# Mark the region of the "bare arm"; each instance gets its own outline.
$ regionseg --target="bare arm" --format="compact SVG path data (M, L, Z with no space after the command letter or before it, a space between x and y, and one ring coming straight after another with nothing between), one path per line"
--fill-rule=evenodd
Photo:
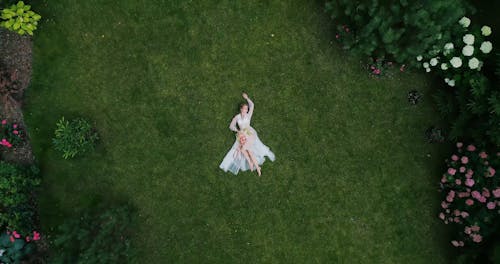
M229 129L235 132L237 132L238 131L236 127L237 118L237 114L232 120L230 124Z
M254 104L252 100L250 99L246 93L243 93L243 98L247 100L249 108L248 114L250 118L252 117L254 109Z

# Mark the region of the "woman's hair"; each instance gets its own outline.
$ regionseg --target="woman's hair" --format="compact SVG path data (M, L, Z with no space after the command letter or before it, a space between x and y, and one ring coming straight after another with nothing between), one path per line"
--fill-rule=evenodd
M240 112L242 107L245 105L248 107L249 107L248 104L249 103L244 102L246 103L240 103L238 106L238 112Z

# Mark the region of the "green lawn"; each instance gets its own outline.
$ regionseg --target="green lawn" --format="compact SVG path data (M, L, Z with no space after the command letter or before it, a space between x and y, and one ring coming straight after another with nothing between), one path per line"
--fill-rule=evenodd
M436 185L441 173L439 149L424 142L423 131L436 120L429 96L430 81L422 74L398 73L391 79L372 79L361 67L359 58L350 56L332 43L331 25L320 1L276 0L259 1L211 0L196 1L134 0L109 1L87 0L44 1L35 2L35 8L45 18L34 38L34 77L27 95L25 113L36 155L44 177L40 203L43 232L48 233L68 216L95 205L129 201L138 209L137 223L134 227L133 245L139 252L133 263L426 263L446 263L449 254L447 238L437 217L439 198ZM262 140L276 155L276 162L265 161L262 178L248 172L233 175L222 171L217 167L235 140L228 126L241 100L241 91L247 91L256 106L252 124ZM56 121L63 115L68 118L82 116L94 121L102 138L96 151L82 158L66 161L50 146ZM424 102L415 108L406 102L406 92L412 89L425 91Z

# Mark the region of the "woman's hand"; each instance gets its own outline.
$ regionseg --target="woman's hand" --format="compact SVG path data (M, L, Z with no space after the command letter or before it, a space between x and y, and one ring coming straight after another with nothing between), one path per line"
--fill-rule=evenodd
M248 95L245 93L242 94L242 95L244 99L248 100Z

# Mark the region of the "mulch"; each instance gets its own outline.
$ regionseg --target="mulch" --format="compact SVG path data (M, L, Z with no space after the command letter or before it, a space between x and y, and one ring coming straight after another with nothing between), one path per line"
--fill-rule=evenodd
M6 118L9 120L13 120L20 124L21 127L26 129L26 125L24 121L22 110L22 99L24 91L29 87L32 74L32 56L33 42L31 37L18 35L17 33L0 28L0 64L4 65L7 69L16 71L22 92L19 97L21 98L20 105L12 108L7 108L0 104L0 114L2 119ZM27 132L26 134L28 138L23 145L16 147L12 149L0 148L0 154L3 160L18 164L26 165L35 163L31 145L29 142L29 137Z

